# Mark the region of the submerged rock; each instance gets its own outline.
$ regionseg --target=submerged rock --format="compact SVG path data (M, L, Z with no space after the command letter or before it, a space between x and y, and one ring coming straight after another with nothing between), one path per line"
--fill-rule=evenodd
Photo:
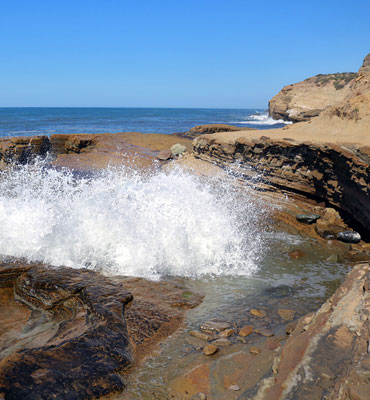
M266 317L267 314L266 313L264 310L251 309L250 312L253 316L260 318L262 318Z
M221 321L208 321L206 322L199 327L203 330L205 330L221 332L231 327L230 323Z
M247 325L240 329L239 334L240 336L245 337L249 335L253 332L254 328L252 325Z
M215 354L218 350L218 347L216 345L212 344L209 344L205 346L203 350L203 353L208 356Z
M359 243L361 240L361 236L358 232L352 231L345 231L343 232L339 232L337 236L337 239L343 242L348 243Z
M320 215L314 214L298 214L297 216L296 214L296 219L299 223L300 222L307 224L312 224L316 222L320 217Z

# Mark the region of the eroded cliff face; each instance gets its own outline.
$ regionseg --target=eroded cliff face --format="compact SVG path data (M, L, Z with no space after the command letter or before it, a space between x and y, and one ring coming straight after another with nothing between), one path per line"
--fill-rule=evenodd
M329 106L341 103L350 91L350 84L356 77L356 73L338 73L334 74L320 74L297 83L286 86L276 95L269 101L269 114L275 119L282 119L288 121L299 122L306 121L319 115L325 109Z
M274 362L274 376L266 379L260 383L260 389L255 399L264 400L304 400L317 399L338 400L366 400L370 398L370 361L369 346L370 322L369 318L370 302L370 270L368 262L354 267L345 280L332 297L328 299L318 311L301 319L291 336Z

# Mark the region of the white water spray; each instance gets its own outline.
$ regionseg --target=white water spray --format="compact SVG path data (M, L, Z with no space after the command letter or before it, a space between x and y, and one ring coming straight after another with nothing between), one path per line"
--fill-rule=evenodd
M17 257L23 257L31 261L40 261L57 266L62 265L77 268L86 267L110 274L132 275L153 278L163 275L177 275L194 277L206 274L247 275L256 268L256 261L260 253L261 239L258 226L258 212L246 193L241 197L240 192L233 187L228 179L204 179L178 169L168 172L156 172L149 176L144 176L125 167L107 169L92 178L75 177L70 170L49 169L41 160L33 164L15 167L10 171L0 174L0 254Z

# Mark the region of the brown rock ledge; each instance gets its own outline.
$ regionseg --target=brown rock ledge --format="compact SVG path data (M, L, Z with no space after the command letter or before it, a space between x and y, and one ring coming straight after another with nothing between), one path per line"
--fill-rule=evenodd
M370 359L369 348L370 326L370 266L368 262L354 267L344 282L313 316L302 318L288 340L276 362L277 372L274 378L268 378L260 383L260 390L255 399L268 400L297 400L320 399L324 398L328 400L366 400L370 398Z
M195 294L183 296L185 289L178 284L150 282L137 278L109 278L88 269L55 268L46 265L26 263L12 260L0 263L0 395L7 399L94 399L123 390L127 368L138 363L160 339L174 332L182 320L182 310L199 304L201 298ZM131 291L136 295L134 300Z

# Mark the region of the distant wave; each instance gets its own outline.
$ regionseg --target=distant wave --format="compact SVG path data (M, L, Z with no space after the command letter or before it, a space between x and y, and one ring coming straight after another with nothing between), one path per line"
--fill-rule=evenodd
M272 126L270 125L287 124L292 124L292 122L290 121L285 121L281 119L277 120L274 119L267 114L269 113L265 113L261 114L257 114L249 116L248 116L246 120L242 121L237 121L233 123L252 125L267 125Z

